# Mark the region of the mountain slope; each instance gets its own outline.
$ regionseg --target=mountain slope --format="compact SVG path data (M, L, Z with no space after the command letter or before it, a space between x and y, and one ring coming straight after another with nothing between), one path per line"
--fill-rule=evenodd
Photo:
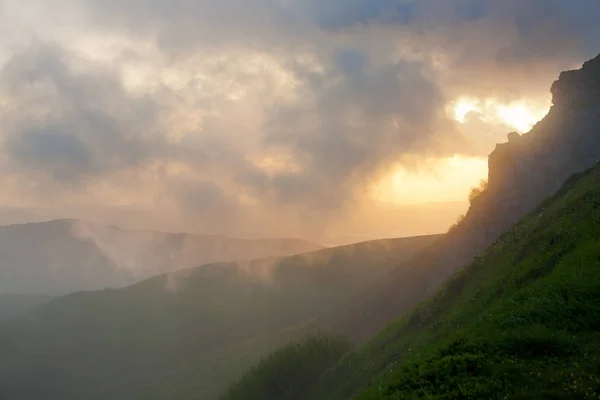
M402 261L437 240L437 235L412 238L385 240L329 249L283 258L273 258L244 262L213 264L162 275L123 289L71 294L0 324L0 397L24 399L104 399L169 398L210 400L223 392L232 379L236 379L266 351L316 329L313 319L322 313L340 305Z
M159 274L209 263L297 254L324 248L319 245L302 240L288 239L245 240L219 236L167 233L147 231L127 231L116 227L75 220L56 220L56 221L0 227L0 291L28 294L64 294L81 290L102 289L108 287L122 287Z
M595 398L600 388L597 374L600 369L600 234L600 166L570 182L556 197L542 205L483 254L481 258L458 273L431 299L418 307L400 322L391 326L357 353L345 359L342 365L325 378L312 399L346 399L349 394L370 384L376 386L358 397L362 399L385 398L450 398L479 399L499 395L509 398ZM361 372L356 368L357 364L363 366Z
M552 86L553 106L546 117L525 135L511 134L509 143L499 144L489 158L489 170L488 189L475 199L462 223L429 248L413 257L409 262L392 271L342 309L323 318L323 324L334 331L347 335L357 343L367 340L384 327L387 322L405 313L430 294L459 268L469 263L543 200L555 194L570 176L593 166L600 157L600 56L583 64L580 70L564 72Z
M52 299L48 296L23 295L7 294L0 293L0 321L1 321L10 317L16 315L40 305L46 303Z
M260 400L264 399L295 400L300 399L306 395L305 390L313 386L325 371L335 365L343 355L347 354L352 348L349 342L342 337L332 336L321 332L310 336L301 341L291 343L266 356L242 378L231 387L221 400L248 400L253 399Z
M310 393L300 398L314 400L344 400L352 398L360 400L427 399L431 400L528 399L592 399L600 396L600 243L600 164L591 170L573 177L555 196L542 204L483 253L481 257L453 275L434 295L400 320L391 324L375 338L341 360L336 367L328 370L312 388L303 388ZM264 399L264 393L254 392L236 399ZM244 382L248 388L256 378L268 381L268 377L248 375ZM288 376L290 383L299 378Z

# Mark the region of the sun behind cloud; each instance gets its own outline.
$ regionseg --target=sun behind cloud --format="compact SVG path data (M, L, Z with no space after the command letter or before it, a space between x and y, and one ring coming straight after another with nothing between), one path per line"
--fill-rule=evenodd
M466 98L459 98L453 105L452 109L454 119L464 124L467 114L474 111L480 113L481 110L476 99Z
M508 125L512 126L518 131L523 133L528 131L542 118L545 112L536 110L534 110L524 103L515 103L508 105L497 105L496 112L498 117Z
M461 97L451 103L449 107L449 114L457 121L461 123L465 123L469 113L474 112L478 113L483 121L491 125L504 125L523 133L527 132L540 120L545 116L548 111L550 104L549 99L542 103L523 100L507 103L501 101L494 98L480 99L469 97Z

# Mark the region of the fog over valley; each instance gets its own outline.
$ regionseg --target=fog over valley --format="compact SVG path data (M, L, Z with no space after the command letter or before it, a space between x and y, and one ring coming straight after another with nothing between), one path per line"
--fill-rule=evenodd
M598 399L600 389L600 0L0 0L0 400L381 400Z

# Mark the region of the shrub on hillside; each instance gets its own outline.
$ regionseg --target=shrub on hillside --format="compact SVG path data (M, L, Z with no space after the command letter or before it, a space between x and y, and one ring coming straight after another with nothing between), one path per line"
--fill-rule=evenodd
M488 181L486 180L481 180L479 184L479 186L471 188L469 195L469 203L472 205L481 195L487 191L488 187Z
M300 342L292 343L274 352L263 359L246 373L242 379L231 386L226 395L222 396L220 400L263 400L268 399L289 400L302 399L326 370L335 364L345 354L351 350L351 344L344 338L323 333L319 333L310 336Z
M478 186L471 188L468 199L471 207L488 189L488 180L481 180ZM454 231L464 220L467 216L464 214L460 215L455 223L449 227L448 232Z
M456 222L452 225L450 227L448 230L448 232L454 231L464 220L467 217L465 216L467 215L463 214L458 217Z

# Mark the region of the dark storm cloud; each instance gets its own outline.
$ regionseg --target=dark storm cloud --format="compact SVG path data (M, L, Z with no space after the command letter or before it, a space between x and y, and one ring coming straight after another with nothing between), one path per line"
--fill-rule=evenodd
M447 67L451 70L453 84L458 86L481 85L480 91L495 91L503 81L509 81L506 90L519 96L548 87L548 81L559 72L595 55L600 51L600 7L597 0L371 0L287 0L226 0L222 1L160 0L103 1L86 0L75 4L83 8L88 19L98 26L112 28L155 39L165 54L174 55L210 48L236 47L259 49L285 58L306 48L314 49L322 58L344 49L349 54L354 50L364 50L365 45L376 47L395 40L412 42L412 52L432 55L442 52L449 58ZM356 48L338 48L331 39L353 37ZM387 28L377 37L373 37L371 43L360 42L362 36L379 27Z
M14 55L4 68L0 76L0 93L8 98L10 106L3 110L2 119L3 150L15 168L50 177L62 183L79 183L94 176L138 165L146 161L161 144L162 138L154 129L151 121L157 112L156 104L142 98L135 99L125 92L114 73L85 63L85 71L77 71L77 60L57 45L37 43L24 52Z
M590 57L599 51L600 45L600 26L597 22L600 17L600 5L597 1L591 0L562 1L556 0L535 0L527 2L519 2L513 1L497 6L499 18L505 21L514 20L519 32L518 40L500 52L498 56L501 62L511 64L519 64L534 59L555 59L559 57L579 56Z
M221 231L236 219L238 204L235 196L221 189L219 179L224 170L240 168L242 154L234 153L226 141L219 139L218 132L207 132L203 137L175 142L168 140L169 127L159 116L171 112L171 104L164 99L173 95L167 89L159 90L153 95L135 95L125 90L115 70L91 63L55 44L36 42L24 51L15 54L5 65L0 75L0 99L5 99L7 107L0 107L0 168L5 176L10 175L27 184L27 195L39 199L43 204L49 199L68 202L73 194L85 195L89 186L109 184L118 191L140 190L138 196L144 196L144 168L154 163L159 166L151 193L158 193L157 201L176 208L191 219L201 219L207 228L218 227ZM183 163L205 176L169 176L166 170L170 162ZM128 171L124 182L118 175ZM111 206L98 199L100 207Z
M48 18L73 10L77 23L100 37L113 34L157 45L156 61L126 51L111 64L87 60L54 45L37 43L28 50L11 56L0 77L0 93L10 105L1 113L1 168L31 177L68 185L112 179L121 170L140 168L155 162L163 165L157 182L181 209L212 224L233 223L246 210L238 198L245 194L268 211L284 207L311 211L314 220L323 221L322 216L353 201L378 173L407 154L425 158L473 152L468 141L457 132L457 123L449 120L445 108L450 100L465 94L525 97L532 93L546 93L556 74L600 50L600 7L597 0L325 0L213 0L28 0L41 9L52 10ZM119 76L120 63L153 63L179 70L188 58L206 59L235 52L236 58L225 58L192 80L179 94L172 88L161 87L140 96L125 89ZM177 122L160 119L191 98L182 116L199 109L206 112L201 127L187 128L179 142L167 139ZM274 95L278 80L268 66L244 69L253 61L248 56L257 51L267 55L293 79L292 100ZM300 165L297 170L264 171L246 158L249 153L287 153ZM246 120L233 125L231 111L241 103L247 103L251 111L238 118L256 117L256 130L246 132ZM221 93L231 81L253 95L236 102ZM184 164L186 173L174 177L167 172L169 163ZM487 142L477 148L477 155L486 155ZM135 174L126 186L137 186ZM439 55L443 61L440 68L434 60ZM48 27L62 25L47 20ZM312 62L301 60L307 54Z
M364 71L366 61L364 55L360 52L353 49L349 49L347 50L342 50L334 54L334 58L335 66L339 68L340 72L347 75L361 75Z
M549 83L560 71L573 68L600 52L600 5L597 0L534 0L528 1L514 0L334 0L326 2L307 0L304 7L322 29L335 35L341 35L385 27L385 35L394 35L405 46L410 45L410 52L425 57L442 54L450 77L444 89L448 91L471 91L478 95L493 94L502 97L523 97L549 88Z
M81 7L87 19L98 26L108 27L144 37L154 37L161 48L166 53L185 51L199 47L210 48L229 46L233 47L248 46L273 49L283 43L297 42L302 33L303 22L299 15L278 0L255 0L251 1L239 0L200 1L192 0L84 0L80 2L71 2L76 7ZM54 0L57 4L65 0Z
M305 11L313 18L320 27L327 30L344 28L353 25L361 25L366 26L375 21L389 23L410 23L415 19L417 10L416 1L380 0L364 1L366 0L333 0L324 2L311 1L307 1L304 6Z
M218 227L222 231L231 228L235 228L235 223L241 215L238 215L240 206L233 197L224 192L222 188L215 182L199 180L193 181L183 181L173 180L168 183L168 188L174 195L181 213L192 219L200 218L206 226Z
M313 13L323 28L332 30L341 29L359 24L366 26L379 24L390 25L405 25L426 30L437 30L448 26L454 28L450 34L458 39L464 34L459 30L466 25L481 22L489 28L488 33L493 33L492 29L498 24L515 27L517 34L512 43L497 53L498 61L505 63L519 63L547 58L554 59L563 56L590 56L599 51L600 41L600 26L597 22L600 17L600 4L595 0L533 0L529 1L513 0L367 0L346 1L340 0L331 2L310 2ZM487 37L488 42L493 46L494 37ZM563 46L567 42L571 46ZM485 26L481 33L486 31Z
M312 207L335 207L352 196L351 191L367 183L379 168L399 158L404 154L443 155L468 151L463 138L452 129L453 124L441 111L445 102L444 96L435 83L423 75L421 63L405 62L379 67L364 67L368 63L360 53L344 51L334 56L335 61L332 66L337 84L313 87L317 100L305 108L282 109L272 114L266 144L287 146L301 159L307 159L306 170L299 174L289 174L276 177L272 182L282 202L310 203ZM307 115L315 116L317 123L302 128L302 119ZM447 134L452 138L451 144L437 145ZM446 131L439 131L439 125L445 126Z

